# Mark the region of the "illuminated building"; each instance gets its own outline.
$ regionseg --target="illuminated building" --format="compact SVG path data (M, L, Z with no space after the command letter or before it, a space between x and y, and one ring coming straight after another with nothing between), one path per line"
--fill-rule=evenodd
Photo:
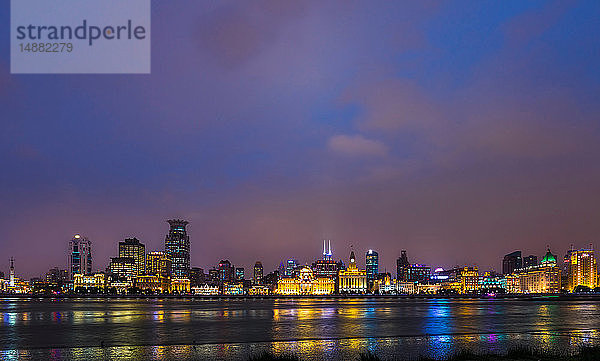
M316 277L328 277L333 279L337 278L338 272L338 263L330 259L328 260L317 260L312 264L312 268L314 272Z
M172 261L166 256L165 252L159 251L153 251L146 254L146 273L150 275L161 275L167 277L171 275Z
M520 280L520 278L518 274L511 274L505 275L506 283L506 293L521 293Z
M401 257L397 259L397 278L399 282L429 282L431 272L431 268L424 265L418 264L410 264L408 260L406 251L402 249L401 253Z
M568 290L573 292L577 286L583 286L592 289L597 287L598 272L597 269L597 261L594 255L594 249L589 249L571 250L571 255L569 267Z
M276 293L282 295L325 295L334 293L335 289L335 282L332 278L324 277L316 278L311 268L307 266L304 266L299 269L294 277L289 277L283 278L277 281Z
M51 269L46 273L44 278L46 282L53 283L60 287L67 283L69 280L69 278L67 270L60 269L56 267L52 269Z
M109 290L118 294L126 294L128 290L132 287L133 287L133 282L131 281L121 281L114 279L110 279L108 283Z
M285 266L284 275L286 277L291 277L294 275L294 271L298 266L298 261L294 259L288 259L286 262Z
M266 295L270 294L270 291L269 287L260 285L253 285L253 286L249 288L248 293L250 295Z
M556 293L560 292L561 286L561 270L557 263L556 256L551 253L549 249L539 265L521 269L516 271L519 278L519 293Z
M219 285L223 285L221 284L228 282L233 282L235 279L235 268L234 268L229 260L221 260L219 263L218 267L219 275Z
M359 270L356 264L355 256L353 251L351 251L350 258L350 262L346 270L340 270L338 277L338 288L340 293L365 293L367 289L366 274L366 270Z
M137 288L144 293L150 292L155 293L164 293L169 292L170 286L170 278L166 277L159 274L154 274L152 275L141 275L134 278L133 282L133 286Z
M504 276L489 272L485 272L483 276L480 277L480 283L479 287L482 293L504 293L507 287L506 283L506 279Z
M97 273L88 275L80 274L75 274L73 281L73 287L75 291L81 290L85 290L89 291L92 290L96 290L100 291L104 289L106 285L106 281L105 274L101 273Z
M539 265L538 264L538 260L537 256L533 255L529 255L529 256L523 258L523 268L526 268Z
M442 289L460 294L475 293L479 291L479 275L477 267L463 267L461 268L455 268L450 271L448 280L441 284Z
M146 273L146 262L145 245L139 242L138 238L128 238L123 241L119 242L118 249L119 257L124 258L132 258L134 261L134 269L135 275L142 275Z
M366 253L365 257L366 263L367 289L372 290L373 288L373 284L377 274L379 273L378 263L378 253L370 249Z
M221 284L220 280L219 271L218 269L214 268L213 268L209 270L208 277L208 283L211 285L217 286Z
M243 284L239 283L225 283L223 286L223 294L226 295L243 295L244 293Z
M171 261L171 275L175 277L189 277L190 261L190 240L186 230L186 227L189 222L182 220L174 219L168 221L170 228L165 240L165 252L167 256Z
M502 264L502 272L504 275L513 273L517 269L522 269L522 256L521 251L515 251L511 253L504 256Z
M254 266L253 279L253 284L255 285L259 285L263 284L263 267L261 262L257 261Z
M135 260L130 257L112 257L109 267L110 274L111 273L118 276L119 278L131 280L136 275L135 264Z
M92 261L91 242L86 238L76 234L69 243L68 268L70 280L72 280L75 274L88 274L92 273Z
M169 292L172 293L176 293L181 294L190 293L191 288L190 285L190 280L187 278L172 278L170 284Z
M396 293L396 283L394 279L392 279L390 273L379 273L376 277L373 284L373 292L380 294L392 294Z
M421 294L436 294L439 292L441 285L439 284L423 284L417 283L416 286L416 293Z
M339 264L335 262L332 258L331 241L329 241L329 246L327 251L325 240L323 246L323 258L315 261L312 265L312 267L315 277L328 277L333 279L337 279L338 272L339 268Z
M244 272L244 268L242 267L238 267L236 268L235 269L235 280L238 281L243 281L245 277Z
M202 268L196 267L192 267L190 270L190 283L192 288L205 284L205 276L204 271Z
M15 287L15 276L14 263L14 259L15 258L11 257L10 262L10 267L9 282L9 286L11 287Z
M458 281L461 283L462 291L461 293L471 293L479 291L479 275L477 267L464 267L459 271L458 276Z
M404 269L410 266L410 264L408 260L406 250L402 250L401 252L401 256L397 259L397 280L400 281L406 281L404 278L405 274Z
M416 283L414 282L397 282L396 285L396 292L399 294L405 294L403 295L410 294L415 294L416 292Z
M219 293L219 287L217 286L211 286L207 284L204 285L191 288L191 292L194 294L199 295L218 295Z

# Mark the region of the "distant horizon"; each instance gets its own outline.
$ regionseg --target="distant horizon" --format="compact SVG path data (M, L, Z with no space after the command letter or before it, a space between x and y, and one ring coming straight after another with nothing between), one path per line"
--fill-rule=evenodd
M517 248L540 256L547 246L561 253L573 243L581 247L600 238L600 72L599 1L406 2L282 1L164 2L151 0L150 74L60 74L28 75L10 74L11 8L8 0L0 3L0 21L7 35L0 37L0 165L0 250L16 259L20 274L34 277L66 262L67 241L78 231L93 241L96 268L117 253L116 241L134 235L152 249L161 249L166 231L164 219L181 217L190 221L191 263L204 268L225 257L246 268L259 258L269 268L290 257L305 261L319 257L320 239L334 239L333 254L344 260L351 244L358 250L374 248L382 255L382 269L393 270L400 250L407 249L411 262L442 266L475 264L482 269L499 269L501 255ZM7 259L0 261L1 269L8 268Z
M538 256L538 263L547 252L547 248L540 254L523 251L523 249L515 249L498 256L498 262L501 267L493 268L485 268L476 263L472 264L456 264L452 265L448 263L431 264L420 262L412 257L409 249L399 249L398 256L393 258L393 267L391 271L382 267L386 258L378 249L372 247L360 252L353 244L348 249L345 257L340 257L332 256L332 259L338 261L340 260L347 264L351 251L354 250L358 267L365 269L365 255L370 250L377 251L379 255L379 273L389 272L394 278L396 271L396 261L400 256L401 250L406 250L410 264L418 264L430 267L433 270L440 267L446 270L456 267L477 266L481 273L491 271L502 274L502 260L504 256L517 251L522 252L523 258L531 255ZM297 257L290 256L282 259L271 268L265 267L265 261L259 258L250 264L240 264L228 257L216 259L213 264L206 266L194 264L192 257L190 268L198 267L203 269L205 273L214 267L217 267L220 260L229 260L234 267L244 267L245 279L251 279L253 270L255 261L260 261L263 265L265 275L278 269L279 264L289 259L294 259L298 261L300 265L310 265L317 260L322 259L322 251L319 255L311 260L302 260ZM64 255L66 260L68 254L68 242L78 235L89 240L92 246L93 272L104 272L109 265L111 257L118 257L118 242L132 238L138 239L146 248L146 253L157 251L164 251L164 240L162 248L149 248L147 244L141 239L135 236L124 237L115 241L115 254L104 261L106 266L102 267L96 267L98 261L95 255L94 241L88 237L83 233L74 233L72 237L66 242L67 247ZM557 256L557 262L563 258L571 248L575 250L591 248L582 247L572 243L564 250L564 254L549 247L550 251ZM42 276L48 271L56 267L67 270L67 265L65 260L65 265L53 265L39 275L28 275L25 279L29 279ZM190 247L193 251L193 238L188 229L188 234L190 237ZM332 250L335 240L324 239L319 241L321 246L324 241L331 241ZM17 258L15 259L15 270L19 270ZM7 276L9 266L7 266L7 271L1 270ZM590 246L594 249L592 242L586 246ZM22 273L16 272L17 277ZM170 218L184 220L184 218ZM335 255L335 251L331 252Z

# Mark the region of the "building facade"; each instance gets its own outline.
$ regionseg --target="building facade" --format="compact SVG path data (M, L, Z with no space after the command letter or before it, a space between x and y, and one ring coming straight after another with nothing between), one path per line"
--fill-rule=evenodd
M561 269L557 262L556 256L551 253L549 249L539 265L528 267L517 271L519 279L519 293L559 293L561 289Z
M502 273L506 275L507 274L512 274L516 269L520 269L523 267L522 260L522 255L521 251L515 251L511 253L504 256L502 263Z
M365 259L366 270L367 280L367 288L369 291L373 291L373 287L376 277L379 272L379 260L377 252L370 249L366 252Z
M135 260L130 257L116 257L112 258L109 266L109 270L111 274L116 275L120 279L125 279L130 280L137 275L135 265Z
M73 287L75 291L84 290L88 291L93 289L94 290L103 291L106 286L106 278L105 274L101 273L94 274L75 274L73 281Z
M149 252L146 256L146 273L150 275L161 275L165 277L169 277L171 275L172 263L170 259L166 256L165 252L159 251L155 251L153 252Z
M256 285L262 285L263 283L263 267L261 262L257 261L254 266L253 273L253 284Z
M69 243L68 266L69 276L72 281L75 274L92 274L92 257L91 242L86 238L76 234Z
M351 251L350 258L350 262L348 266L345 270L340 270L338 277L338 288L340 293L362 294L367 291L367 278L365 270L359 270L356 264L355 256L353 251Z
M299 268L293 277L286 277L277 281L276 293L282 295L325 295L334 293L335 289L335 281L328 277L315 277L312 269L307 266Z
M569 270L568 285L568 289L571 293L579 286L589 287L591 289L598 287L598 278L597 261L594 254L594 249L589 249L571 250L570 255Z
M127 238L119 243L119 257L126 258L132 258L134 261L134 270L136 275L142 275L146 273L146 258L145 245L136 238Z
M190 239L187 233L186 226L190 223L186 221L177 219L167 220L170 226L169 231L165 239L165 252L167 256L171 261L171 274L175 277L189 277L190 263Z

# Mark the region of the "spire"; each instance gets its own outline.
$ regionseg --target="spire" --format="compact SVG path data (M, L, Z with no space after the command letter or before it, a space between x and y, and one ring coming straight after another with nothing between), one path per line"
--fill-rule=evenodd
M325 259L326 253L327 255L326 250L326 240L323 240L323 255Z
M328 253L328 257L330 258L332 257L331 244L331 240L329 240L328 243L329 249Z

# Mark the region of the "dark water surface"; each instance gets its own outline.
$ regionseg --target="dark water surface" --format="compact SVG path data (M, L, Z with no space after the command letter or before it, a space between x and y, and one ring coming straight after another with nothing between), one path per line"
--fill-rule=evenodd
M353 360L361 352L371 350L384 358L401 359L423 355L443 357L465 348L501 352L518 345L526 345L557 351L572 352L583 344L600 344L600 303L587 301L474 300L396 300L392 299L286 300L230 300L226 301L192 300L120 300L94 299L44 300L4 299L0 302L0 360L127 360L131 359L166 360L247 360L248 355L268 351L276 353L296 353L306 360Z

